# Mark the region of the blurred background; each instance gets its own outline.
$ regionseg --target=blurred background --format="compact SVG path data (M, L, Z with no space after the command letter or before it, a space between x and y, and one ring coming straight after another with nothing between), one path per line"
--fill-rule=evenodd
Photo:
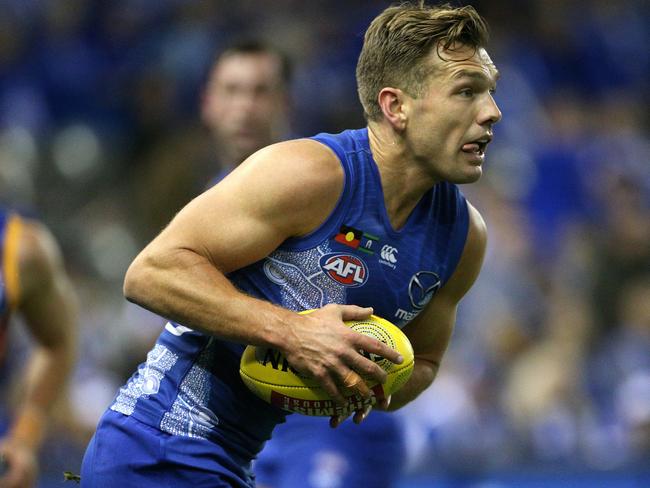
M436 382L420 399L399 412L409 435L410 460L403 487L600 486L650 486L650 87L650 6L646 0L486 0L471 2L490 22L492 36L489 52L502 73L496 97L504 116L488 153L484 179L461 189L486 218L490 237L487 258L478 283L462 303L454 339ZM78 471L85 446L100 415L156 338L162 321L121 298L123 272L138 251L218 172L209 135L199 118L200 93L215 54L228 42L249 34L268 39L288 53L295 63L293 135L297 137L364 126L353 75L365 27L390 2L351 0L307 1L295 0L0 0L0 200L44 220L58 238L81 300L81 350L68 402L61 407L42 455L41 487L61 486L62 470ZM10 366L19 365L30 345L19 327L12 327ZM5 377L0 395L9 397L15 387Z

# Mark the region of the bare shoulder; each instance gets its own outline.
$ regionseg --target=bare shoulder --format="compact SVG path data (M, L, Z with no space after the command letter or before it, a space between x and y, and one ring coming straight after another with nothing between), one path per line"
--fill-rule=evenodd
M24 266L31 267L43 267L60 260L60 254L58 246L52 234L45 225L35 220L27 219L22 220L19 244L19 263Z
M301 235L309 232L327 217L336 204L343 190L344 172L338 158L330 148L316 141L309 139L298 139L271 145L253 154L222 182L220 191L227 192L231 197L240 194L239 203L254 204L257 210L264 213L263 217L272 222L276 216L282 215L281 221L293 227L287 230L289 235ZM241 202L241 195L245 195L247 202Z
M271 145L258 151L246 160L233 174L239 173L249 175L254 174L256 178L266 182L271 181L274 186L289 187L296 189L304 188L309 191L327 191L342 185L344 175L342 167L333 151L325 145L310 139L298 139Z
M29 219L22 220L22 222L18 246L18 267L20 275L21 287L24 291L28 291L35 282L39 281L43 281L51 278L57 268L61 267L61 256L59 248L52 234L46 226L39 222Z

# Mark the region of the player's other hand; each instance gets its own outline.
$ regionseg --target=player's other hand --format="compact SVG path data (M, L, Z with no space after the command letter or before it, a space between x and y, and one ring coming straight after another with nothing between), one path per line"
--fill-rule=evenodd
M371 412L374 405L368 405L363 409L355 410L352 419L355 424L359 424L364 421ZM348 418L348 416L335 415L331 417L329 424L331 428L336 428ZM380 410L387 410L391 400L390 394L387 398L383 398L376 403L374 407Z
M36 455L31 449L17 442L3 441L0 445L0 457L2 469L0 476L0 488L30 488L34 486L36 481L38 469Z

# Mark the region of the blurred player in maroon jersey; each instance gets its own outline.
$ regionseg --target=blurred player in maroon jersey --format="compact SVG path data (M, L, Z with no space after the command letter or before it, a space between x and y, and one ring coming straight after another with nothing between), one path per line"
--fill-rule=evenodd
M12 420L6 433L0 433L0 453L3 473L0 477L0 488L28 488L35 484L38 472L37 459L38 451L46 432L49 411L62 392L73 365L75 354L75 320L76 300L62 264L58 247L50 233L44 226L4 209L0 209L0 369L7 349L7 333L11 317L15 314L21 316L35 342L31 355L23 373L20 400L13 410Z

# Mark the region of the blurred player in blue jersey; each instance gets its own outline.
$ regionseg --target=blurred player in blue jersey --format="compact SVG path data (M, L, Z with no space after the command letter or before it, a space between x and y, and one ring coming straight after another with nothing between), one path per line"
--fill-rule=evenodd
M486 229L480 214L466 201L456 185L480 179L486 148L501 114L492 96L498 73L486 51L487 26L474 9L405 4L388 8L374 19L366 34L357 69L358 92L369 124L364 128L274 144L257 151L215 186L189 203L131 264L123 285L127 298L171 320L144 362L120 391L102 418L85 454L82 470L82 486L103 487L191 486L254 487L252 462L287 413L250 393L238 376L239 362L246 343L279 350L298 372L316 378L339 407L332 410L331 425L336 427L350 414L356 424L365 420L374 402L381 409L396 410L418 396L433 381L451 336L458 304L478 276L485 251ZM385 344L350 330L342 321L366 318L372 311L404 329L414 347L415 369L407 384L390 399L374 399L364 379L383 381L386 373L361 351L401 364L402 358ZM350 387L368 408L349 412L342 391ZM317 309L306 316L295 312L307 309Z
M62 265L58 248L48 229L33 221L24 219L9 210L0 208L0 370L2 370L7 344L8 326L13 315L20 315L36 343L21 377L22 386L19 403L11 408L13 421L9 425L5 432L0 432L0 488L27 488L34 485L37 475L37 454L45 434L50 409L63 390L74 361L76 300Z
M292 415L274 430L272 439L267 443L253 465L258 487L281 488L304 488L328 486L370 486L378 488L392 486L400 476L405 458L403 433L398 416L378 411L358 426L351 423L343 423L336 429L331 428L327 419ZM260 148L279 141L287 136L289 127L291 67L287 57L269 45L259 41L249 40L232 45L216 59L203 96L202 117L214 136L217 159L222 169L214 182L220 181L236 166Z

